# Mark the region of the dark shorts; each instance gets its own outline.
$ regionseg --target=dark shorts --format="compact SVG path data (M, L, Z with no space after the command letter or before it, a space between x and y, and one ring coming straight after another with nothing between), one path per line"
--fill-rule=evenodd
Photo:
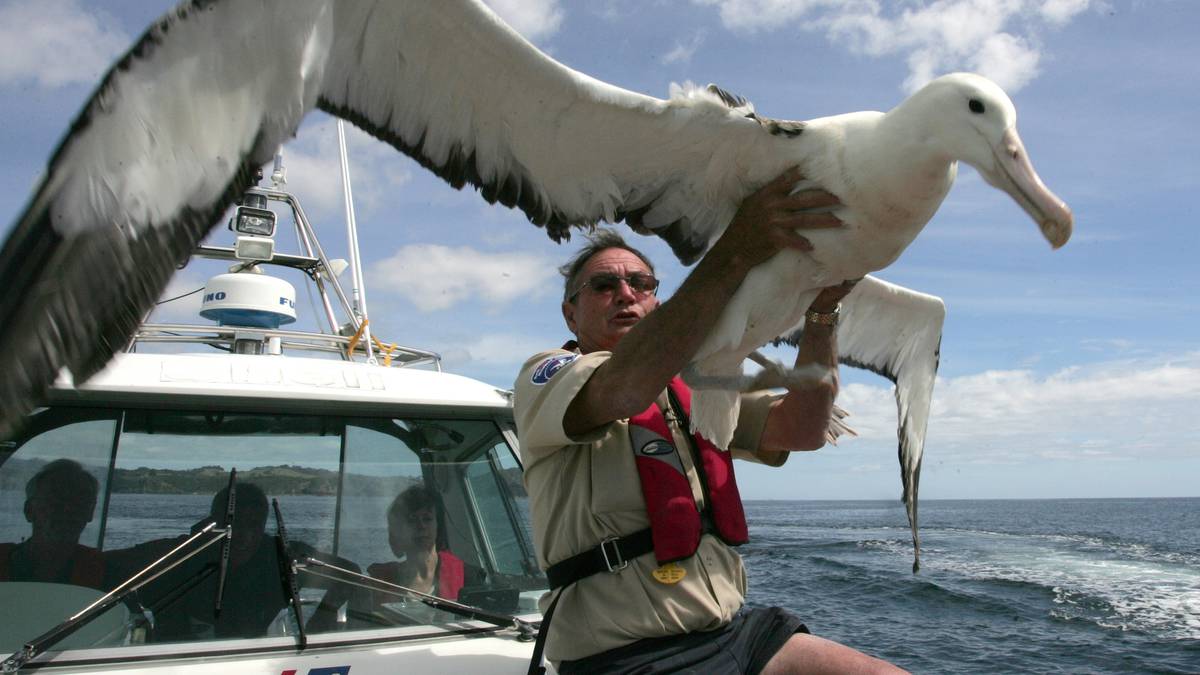
M807 629L797 617L778 607L752 609L743 607L727 625L717 630L642 640L578 660L562 661L557 671L563 675L575 673L624 673L644 675L663 673L701 673L705 675L755 674L761 672L770 660L795 633L809 633Z

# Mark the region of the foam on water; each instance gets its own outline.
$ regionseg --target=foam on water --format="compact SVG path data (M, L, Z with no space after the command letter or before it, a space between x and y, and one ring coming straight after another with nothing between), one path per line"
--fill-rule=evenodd
M882 502L828 502L748 503L752 542L742 549L750 579L751 604L777 604L794 610L820 634L889 659L915 672L1125 673L1130 672L1200 673L1200 532L1194 522L1200 500L1185 500L1081 500L989 502L934 502L923 505L922 572L911 575L912 544L901 512Z
M1051 616L1071 620L1087 620L1107 628L1142 631L1169 639L1200 639L1200 569L1189 562L1185 553L1163 555L1139 544L1115 544L1094 538L1071 536L1019 535L990 532L959 532L926 533L925 568L946 571L980 581L999 580L1036 584L1053 592L1056 606Z

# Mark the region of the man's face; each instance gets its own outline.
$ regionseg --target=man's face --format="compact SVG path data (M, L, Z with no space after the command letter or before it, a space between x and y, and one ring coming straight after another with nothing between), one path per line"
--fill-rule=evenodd
M564 302L561 308L569 329L575 334L582 352L609 351L643 318L660 304L657 297L651 293L640 293L631 289L627 283L621 281L614 290L599 292L585 285L572 302ZM623 249L614 248L601 251L588 260L575 281L577 287L598 274L612 274L625 277L635 274L652 275L651 269L636 255Z

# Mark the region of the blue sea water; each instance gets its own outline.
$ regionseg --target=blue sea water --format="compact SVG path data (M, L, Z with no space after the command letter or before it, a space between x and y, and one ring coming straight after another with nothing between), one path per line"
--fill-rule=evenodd
M799 615L814 633L889 660L916 673L1200 673L1200 499L1017 500L923 501L920 507L923 568L913 575L911 538L900 503L888 501L747 501L752 542L740 548L749 576L749 603L760 606L779 605ZM208 496L115 495L104 547L110 549L185 532L208 507ZM332 551L332 497L286 496L280 498L292 537ZM338 548L359 551L364 561L387 559L386 540L364 540L364 533L348 527Z
M1200 499L1009 500L923 501L920 507L922 566L918 574L911 573L912 546L902 507L898 503L875 501L763 501L746 503L752 541L741 549L748 570L751 605L780 605L800 615L813 632L891 661L916 673L1200 673Z

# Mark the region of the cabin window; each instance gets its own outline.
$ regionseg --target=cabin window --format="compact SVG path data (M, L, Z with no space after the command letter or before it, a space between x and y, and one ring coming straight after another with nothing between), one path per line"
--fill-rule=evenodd
M21 436L0 446L0 550L0 592L44 592L48 586L72 590L38 633L187 542L188 552L212 542L115 606L100 635L85 632L65 645L72 648L295 636L299 624L287 604L275 540L278 525L271 504L277 500L290 545L290 556L299 560L297 578L304 625L310 635L338 632L344 640L367 628L379 640L378 628L425 626L444 628L463 619L427 605L389 583L505 613L533 612L546 584L534 561L521 470L494 419L365 418L194 411L129 410L100 414L84 409L41 410ZM95 554L87 559L91 576L57 575L18 583L24 560L10 555L31 539L33 526L26 516L26 485L40 471L51 467L88 474L96 487L92 519L79 526L76 543ZM0 629L0 650L11 651L36 635L26 617ZM228 512L230 473L236 468L233 538L223 565L224 541L218 538Z

